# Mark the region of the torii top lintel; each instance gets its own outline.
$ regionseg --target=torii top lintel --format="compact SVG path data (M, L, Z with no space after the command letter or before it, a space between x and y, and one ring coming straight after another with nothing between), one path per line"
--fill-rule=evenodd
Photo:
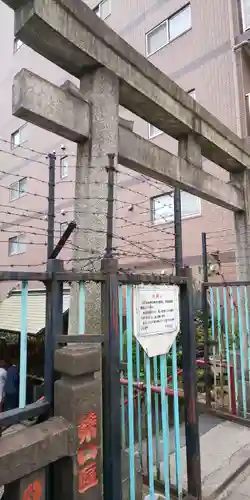
M119 77L120 85L120 104L131 111L173 137L177 139L186 134L194 132L201 147L202 155L230 172L238 172L250 166L250 151L242 140L190 96L167 76L134 49L118 35L104 22L81 0L32 0L28 2L21 0L4 0L8 5L15 9L15 33L23 42L48 59L75 76L80 78L88 71L99 65L105 66Z

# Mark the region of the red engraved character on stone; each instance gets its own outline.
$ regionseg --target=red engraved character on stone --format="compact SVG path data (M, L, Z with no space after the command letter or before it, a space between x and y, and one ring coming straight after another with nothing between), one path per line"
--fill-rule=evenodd
M77 454L77 458L79 466L81 466L85 465L86 462L92 459L93 460L95 460L97 456L98 452L96 445L93 445L89 444L87 449L79 449Z
M97 434L97 418L95 413L91 411L88 415L81 420L78 426L78 433L79 443L81 444L85 442L89 443L91 440L96 438Z
M23 494L22 500L41 500L42 494L42 487L40 481L37 480L30 484L25 490Z
M83 493L87 491L89 489L97 485L98 483L97 475L96 470L96 463L93 463L84 468L79 470L78 475L78 489L79 493Z

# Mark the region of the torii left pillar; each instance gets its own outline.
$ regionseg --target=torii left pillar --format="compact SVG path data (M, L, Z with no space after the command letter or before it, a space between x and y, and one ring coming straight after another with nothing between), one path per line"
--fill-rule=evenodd
M83 97L90 105L90 136L88 141L78 146L76 174L75 197L75 218L77 225L74 241L74 245L78 248L74 249L74 269L78 271L83 270L100 270L100 258L104 255L106 244L107 216L107 172L105 168L108 164L108 154L115 154L115 166L116 166L118 154L119 85L118 78L105 68L98 68L90 74L85 75L81 80L80 89ZM85 329L86 333L101 334L101 288L99 284L92 282L86 285L86 292ZM73 283L71 295L69 323L69 333L79 333L79 298L78 285Z

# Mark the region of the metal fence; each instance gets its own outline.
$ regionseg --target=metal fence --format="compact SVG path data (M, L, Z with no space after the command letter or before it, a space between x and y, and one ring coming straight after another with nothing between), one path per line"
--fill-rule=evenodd
M28 382L37 377L30 377L28 371L29 352L28 331L28 314L29 282L38 282L47 289L46 273L29 273L1 272L0 277L0 281L11 281L20 283L20 309L19 316L14 310L12 315L16 314L17 326L17 331L10 336L17 339L11 345L7 338L11 335L1 335L1 361L6 362L6 366L16 364L19 374L19 400L16 408L11 410L0 412L0 427L2 430L9 426L31 418L40 417L48 413L50 406L50 402L45 392L45 398L41 399L38 396L37 401L33 401L32 395L28 394L29 390ZM48 349L44 353L44 360L41 360L42 364L41 369L42 371L37 378L40 383L49 376L48 371L51 367L48 363L48 356L49 354ZM18 332L18 322L20 330ZM46 290L43 294L46 295Z
M75 273L64 271L60 260L55 260L50 262L52 269L43 273L35 272L0 272L0 278L2 282L7 280L20 284L20 303L19 314L16 313L16 334L9 334L6 330L1 337L0 356L1 360L6 362L7 366L16 364L19 374L19 401L16 409L0 412L0 427L3 431L7 427L29 419L33 419L37 417L46 418L53 413L54 364L53 360L55 348L65 343L65 334L69 332L64 319L68 314L70 290L69 283L79 282L79 334L85 333L85 318L86 282L100 282L105 279L100 273ZM36 344L39 348L37 359L33 361L35 373L30 365L32 353L30 345L29 326L31 313L40 315L40 311L31 310L35 303L29 299L34 295L34 283L39 283L40 292L43 291L43 300L45 304L41 304L44 313L43 332L42 338ZM31 392L28 388L33 383L39 382L39 390ZM63 288L67 283L67 304L63 305L65 294ZM8 342L8 337L19 339L14 342L15 348ZM35 344L35 337L32 338Z
M209 358L211 381L211 405L215 407L224 409L235 415L243 416L243 418L247 418L250 411L249 390L250 360L249 301L249 282L231 282L222 284L214 283L205 283L209 308L208 340L212 345Z
M196 395L195 337L191 311L189 302L191 298L187 291L188 287L185 279L172 278L172 283L179 283L181 299L182 323L181 332L170 350L168 354L149 358L142 349L133 332L133 307L132 303L133 285L129 281L132 277L128 277L128 284L119 286L119 318L121 377L121 410L122 446L129 456L130 500L138 498L140 487L145 492L149 491L150 498L154 498L154 493L161 493L169 500L173 495L180 499L187 492L200 499L200 474L199 463L200 459ZM136 278L138 283L171 283L170 279L158 277L157 282L152 275L146 281L144 276Z
M218 271L221 282L213 282L209 280L208 271L208 256L206 234L202 233L203 262L203 284L202 288L203 306L204 351L205 388L207 405L216 411L224 412L226 418L243 419L246 424L250 411L250 393L249 389L250 371L250 319L249 315L250 281L226 281L223 275Z

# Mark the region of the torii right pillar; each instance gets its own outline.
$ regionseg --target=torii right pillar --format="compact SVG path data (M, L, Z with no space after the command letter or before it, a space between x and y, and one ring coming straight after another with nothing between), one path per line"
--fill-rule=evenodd
M250 364L250 360L248 355L250 344L250 281L250 170L246 168L244 172L230 175L232 183L236 184L244 191L245 211L239 212L235 212L236 252L236 264L237 280L242 281L249 282L246 298L244 290L240 286L240 295L241 299L237 305L238 309L235 313L235 317L237 322L240 335L242 340L239 354L237 357L237 380L239 380L239 409L243 411L245 417L250 410L250 382L249 378Z

